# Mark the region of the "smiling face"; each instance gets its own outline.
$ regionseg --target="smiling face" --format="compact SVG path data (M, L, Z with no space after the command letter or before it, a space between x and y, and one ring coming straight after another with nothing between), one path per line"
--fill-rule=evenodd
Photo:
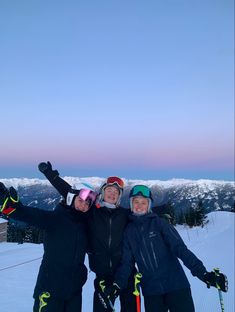
M114 206L117 202L119 198L119 189L115 186L107 186L104 190L104 201L110 204L114 204Z
M131 199L132 201L132 211L134 214L143 215L147 213L149 208L149 199L142 196L136 196Z
M90 202L88 201L86 201L82 199L78 196L77 195L74 201L74 207L77 211L86 212L89 210L90 206Z

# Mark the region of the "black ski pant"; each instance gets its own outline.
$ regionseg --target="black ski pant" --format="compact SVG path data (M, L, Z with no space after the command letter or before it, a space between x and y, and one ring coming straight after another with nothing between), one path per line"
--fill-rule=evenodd
M173 312L195 312L195 310L190 288L187 288L178 290L162 295L158 295L144 296L144 298L145 312L168 312L166 311Z
M82 302L82 297L81 293L74 296L67 300L63 300L55 298L54 298L47 292L43 292L36 298L35 299L34 303L33 312L81 312Z
M121 309L120 312L135 312L137 311L136 302L135 296L133 295L134 287L134 272L130 277L129 279L127 288L122 291L119 296ZM112 276L108 276L110 277L102 278L97 277L94 281L94 285L95 289L93 300L93 312L107 312L107 309L103 306L102 301L99 296L100 289L99 288L99 283L101 280L105 280L107 285L108 284L112 284L114 281L114 277Z

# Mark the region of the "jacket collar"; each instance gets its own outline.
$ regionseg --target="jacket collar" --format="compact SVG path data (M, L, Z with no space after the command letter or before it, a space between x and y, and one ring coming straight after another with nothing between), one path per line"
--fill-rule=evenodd
M145 221L156 217L156 214L152 212L148 212L150 213L147 213L144 215L139 216L131 214L129 217L130 221L140 223L146 222Z

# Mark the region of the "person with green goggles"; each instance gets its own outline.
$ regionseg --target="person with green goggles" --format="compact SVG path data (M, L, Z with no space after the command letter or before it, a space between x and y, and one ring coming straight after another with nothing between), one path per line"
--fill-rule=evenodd
M113 302L120 292L125 286L135 264L137 264L141 277L140 284L144 298L145 312L194 312L195 310L189 282L179 261L178 258L182 260L184 264L191 272L195 276L207 284L207 287L214 286L225 292L227 291L227 279L225 275L221 273L217 276L214 271L208 273L202 262L189 250L172 224L159 217L152 211L153 199L150 188L144 185L135 185L130 192L130 202L131 212L130 221L124 233L123 245L123 253L121 263L115 274L115 282L110 286L103 285L103 290L107 298Z

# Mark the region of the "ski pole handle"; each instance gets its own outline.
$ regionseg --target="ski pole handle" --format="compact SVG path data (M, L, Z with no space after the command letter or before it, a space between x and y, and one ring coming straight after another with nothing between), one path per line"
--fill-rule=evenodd
M214 270L216 277L219 277L220 273L220 272L219 268L214 268ZM220 290L220 287L218 283L217 284L217 279L216 282L216 288Z
M136 296L139 296L140 294L139 289L140 279L142 278L142 274L138 272L138 273L135 274L134 279L134 290L133 294Z
M218 290L219 297L221 309L221 312L222 312L226 311L224 309L224 304L222 292L219 285L218 285L216 281L216 287ZM219 276L220 271L219 268L214 268L215 275L218 276Z
M140 294L140 286L139 288L140 281L142 277L142 274L138 272L138 273L135 274L134 279L134 291L133 293L136 297L136 302L137 312L140 312L141 311Z

